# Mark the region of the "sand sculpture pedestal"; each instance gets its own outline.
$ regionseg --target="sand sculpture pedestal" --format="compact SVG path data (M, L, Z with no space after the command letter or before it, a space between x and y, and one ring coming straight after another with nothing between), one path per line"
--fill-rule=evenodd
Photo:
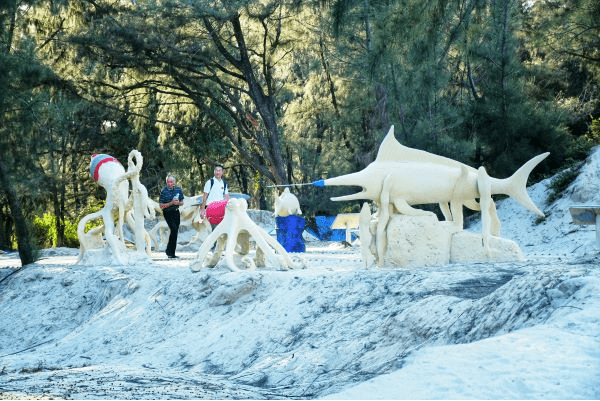
M463 231L457 225L447 222L439 222L435 216L410 216L395 214L389 220L386 232L387 244L384 262L384 266L409 267L436 266L459 262L510 261L523 260L524 256L517 244L513 241L491 235L489 252L485 249L482 234Z

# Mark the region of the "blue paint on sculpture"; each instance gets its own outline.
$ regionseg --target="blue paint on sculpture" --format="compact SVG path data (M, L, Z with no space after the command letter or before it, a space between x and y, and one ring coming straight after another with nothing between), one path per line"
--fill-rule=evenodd
M277 231L277 240L287 252L305 252L305 245L302 234L305 227L306 221L303 217L295 215L290 215L283 217L280 216L276 217Z

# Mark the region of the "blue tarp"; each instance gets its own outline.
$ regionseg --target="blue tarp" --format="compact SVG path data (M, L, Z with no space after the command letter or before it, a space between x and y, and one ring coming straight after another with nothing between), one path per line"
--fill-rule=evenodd
M341 242L346 240L346 231L343 229L335 229L333 230L330 228L334 221L337 216L315 216L315 221L317 228L317 232L310 228L306 228L308 232L316 237L320 240L327 241L339 241ZM357 237L355 233L351 233L351 240L355 240Z

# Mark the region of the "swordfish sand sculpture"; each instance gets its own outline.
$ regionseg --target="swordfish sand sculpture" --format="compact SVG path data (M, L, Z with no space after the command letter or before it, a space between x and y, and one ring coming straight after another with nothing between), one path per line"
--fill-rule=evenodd
M490 237L499 235L500 225L492 195L503 194L510 196L526 208L541 216L545 216L535 205L527 193L526 185L529 174L549 153L540 154L527 162L510 177L505 179L497 179L489 176L483 166L477 169L451 159L401 145L394 136L393 125L381 144L375 161L359 172L314 182L315 186L334 185L362 187L362 191L354 194L332 198L336 201L364 199L373 201L379 204L379 217L375 238L377 246L376 258L381 266L386 245L385 232L387 223L394 208L401 214L412 216L426 216L434 213L411 207L412 205L438 203L446 219L453 222L456 230L462 230L462 206L475 210L481 210L483 245L489 255Z

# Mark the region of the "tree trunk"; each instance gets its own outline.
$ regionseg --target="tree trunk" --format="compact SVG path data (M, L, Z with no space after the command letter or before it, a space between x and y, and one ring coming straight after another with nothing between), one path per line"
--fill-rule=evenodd
M64 246L65 240L65 202L66 190L63 179L57 187L57 200L55 212L55 223L57 235L56 242L55 246L60 247Z
M7 54L11 53L11 48L14 35L15 27L16 27L17 7L18 5L16 1L14 1L11 8L10 9L10 20L7 39L6 43L6 47L3 50L5 54Z
M333 107L337 116L339 116L339 112L335 90L335 86L331 77L329 66L325 58L325 48L322 36L319 40L319 53L322 65L326 75L326 79L328 83L332 104Z
M266 90L264 90L255 73L245 39L240 20L240 16L236 14L229 17L236 43L237 52L236 57L226 49L209 19L204 17L204 24L218 50L240 73L248 88L248 94L252 100L263 122L263 127L254 130L254 136L262 152L261 156L268 164L256 167L257 160L256 155L248 155L249 150L244 148L244 145L235 140L231 134L228 135L243 157L247 155L249 163L271 176L275 184L288 184L286 175L285 162L283 157L276 117L276 109L273 90L274 84L269 63L265 55L263 55L262 66Z
M21 260L22 266L35 262L31 238L29 230L16 193L10 182L4 161L0 159L0 185L3 189L8 199L12 217L15 223L15 229L17 240L18 251Z
M11 249L11 242L10 235L12 231L13 221L12 217L10 213L10 209L7 205L3 205L0 212L0 249Z

